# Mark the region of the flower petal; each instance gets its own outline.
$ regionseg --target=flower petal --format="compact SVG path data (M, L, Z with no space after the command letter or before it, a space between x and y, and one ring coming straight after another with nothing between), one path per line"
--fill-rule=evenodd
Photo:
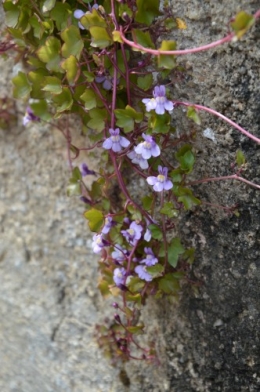
M154 191L159 192L161 192L164 188L164 183L163 183L159 181L157 181L155 185L153 187Z
M108 150L109 149L111 149L113 144L111 139L109 138L107 139L103 142L102 147Z
M127 147L128 147L130 143L129 139L128 141L125 137L120 137L120 142L121 146L126 148Z
M149 176L151 177L147 177L146 181L147 181L149 185L155 185L157 181L157 177L153 176Z

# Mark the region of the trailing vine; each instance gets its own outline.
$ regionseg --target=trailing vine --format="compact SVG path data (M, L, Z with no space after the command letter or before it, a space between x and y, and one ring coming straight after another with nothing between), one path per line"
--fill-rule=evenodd
M236 157L237 168L234 174L217 178L207 178L190 181L189 177L193 170L196 158L193 146L195 133L177 135L175 127L175 114L179 107L185 108L188 118L198 124L202 123L198 114L203 110L220 118L256 143L260 143L260 138L213 109L198 104L175 100L172 94L171 84L158 84L153 72L160 72L163 81L173 72L186 72L177 65L176 56L195 53L237 40L247 32L260 16L260 9L253 16L241 10L230 23L231 32L223 38L211 43L197 48L178 50L176 41L163 39L158 48L158 37L172 30L186 28L185 22L176 16L165 1L161 12L158 0L102 0L98 1L82 0L59 1L53 0L4 0L6 17L6 34L0 48L0 54L16 52L26 65L26 69L13 78L14 97L26 101L28 105L23 121L24 127L31 122L53 122L62 133L66 141L71 175L67 189L68 196L79 197L84 204L84 215L93 234L92 252L100 255L99 267L100 275L98 286L103 296L113 295L116 299L113 305L115 313L111 322L97 327L97 337L100 345L113 361L135 359L153 361L157 359L153 345L145 348L136 336L144 333L145 325L139 321L138 314L149 295L157 299L166 295L177 296L183 282L188 281L188 274L194 259L194 249L184 247L175 230L175 223L183 212L197 207L202 203L193 192L192 185L211 181L238 180L260 190L260 186L241 176L246 157L239 150ZM75 146L74 141L75 129L60 127L59 119L75 115L81 120L83 132L92 146ZM74 160L97 149L100 157L99 172L84 164L75 167ZM136 178L143 181L139 199L133 196L127 180L128 176L136 185ZM116 200L111 196L115 179L119 190ZM85 184L86 176L92 176L93 181L90 187Z

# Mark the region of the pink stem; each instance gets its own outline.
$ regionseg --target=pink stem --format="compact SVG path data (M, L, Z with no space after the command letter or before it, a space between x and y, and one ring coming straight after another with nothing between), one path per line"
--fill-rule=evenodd
M152 54L153 55L182 55L195 53L210 49L217 46L224 44L226 42L230 42L236 35L234 32L230 33L225 37L206 45L203 45L199 47L181 50L167 51L147 48L139 44L129 40L125 37L122 31L122 27L120 27L120 35L122 40L131 47L138 49L143 52ZM260 10L259 10L254 14L254 18L256 19L260 17Z
M177 101L173 101L175 105L191 106L197 109L205 111L215 115L215 116L219 117L231 125L236 128L242 133L251 139L260 144L260 139L253 135L237 124L225 116L214 110L210 108L204 106L186 102Z
M240 181L245 183L257 189L260 189L260 185L258 185L241 177L236 174L233 175L225 176L209 178L204 179L187 183L186 185L195 185L200 183L213 182L223 180L227 180L231 179Z

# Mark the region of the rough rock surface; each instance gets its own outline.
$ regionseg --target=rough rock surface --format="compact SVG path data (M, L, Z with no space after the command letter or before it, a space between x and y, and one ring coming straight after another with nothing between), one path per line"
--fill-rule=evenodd
M233 205L238 203L240 216L229 215L207 205L185 215L178 227L185 244L196 247L196 261L193 268L193 279L200 284L195 291L190 284L184 287L179 304L165 300L155 303L151 300L144 313L150 338L155 335L162 365L156 368L140 363L130 363L125 367L132 384L127 387L119 380L118 373L102 356L93 338L94 325L110 312L109 305L103 303L96 288L97 274L97 261L90 250L91 236L82 217L83 207L77 200L69 200L65 194L68 173L65 144L57 131L42 126L22 128L20 122L0 132L1 144L0 167L0 217L1 229L0 252L0 388L1 392L109 392L211 392L260 391L259 343L260 311L259 283L260 277L259 211L260 201L259 191L236 182L223 182L204 184L194 188L201 199L211 204ZM187 77L175 83L174 98L203 104L221 112L260 137L260 83L259 58L260 22L239 42L225 45L200 54L178 58L188 69ZM198 127L196 179L230 174L236 150L241 148L249 161L244 176L260 184L260 147L219 120L205 114L202 126ZM222 37L229 19L240 9L255 13L260 1L243 0L237 1L190 0L185 2L177 0L171 3L177 15L186 21L188 29L172 34L183 48L205 44ZM11 92L10 75L11 63L1 61L1 76L0 98ZM216 143L202 136L202 131L207 128L213 129ZM176 126L182 131L181 113L176 111Z

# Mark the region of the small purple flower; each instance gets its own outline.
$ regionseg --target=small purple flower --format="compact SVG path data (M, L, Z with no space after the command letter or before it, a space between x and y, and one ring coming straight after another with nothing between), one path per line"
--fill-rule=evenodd
M173 103L166 98L166 90L164 85L160 85L162 86L156 86L153 91L153 94L154 98L150 99L142 99L142 101L146 106L146 111L149 112L152 110L156 110L154 111L159 115L164 114L165 110L170 111L172 111L174 107Z
M140 265L136 267L135 266L135 271L139 277L141 279L147 281L147 282L152 281L152 277L146 270L146 266L142 266Z
M149 166L147 160L143 158L141 154L137 154L135 151L131 151L131 152L127 154L128 158L130 158L132 162L132 163L137 164L143 169L147 169Z
M137 224L136 222L132 222L128 230L122 230L121 232L126 239L130 245L135 245L135 244L141 237L141 235L143 228L142 226Z
M116 223L117 222L113 221L112 217L109 216L105 218L105 223L103 228L102 229L101 233L104 234L108 234L110 230Z
M102 147L108 150L111 149L115 152L120 152L122 149L122 147L125 148L129 146L130 142L124 137L120 136L120 132L119 128L114 129L109 129L109 132L111 136L104 141Z
M106 246L106 242L103 238L101 234L95 234L93 238L92 247L94 253L100 253L102 249Z
M95 171L91 170L90 171L86 163L82 163L80 166L80 170L82 177L84 177L88 175L96 175Z
M158 259L155 256L151 248L144 247L144 251L146 254L146 258L140 261L142 262L139 263L145 264L147 266L152 266L158 263Z
M29 105L26 109L25 116L24 114L23 121L23 125L25 126L30 122L40 122L40 118L33 113L33 111Z
M81 195L80 200L86 204L91 204L92 203L91 200L84 196L82 196Z
M157 177L153 176L147 177L147 181L149 185L153 185L153 187L154 191L159 192L163 191L164 190L168 190L172 188L173 187L173 183L169 180L167 178L168 172L168 168L164 167L163 169L163 167L159 165L158 168L159 175Z
M158 145L155 142L152 136L148 135L145 135L143 132L142 136L145 141L138 144L134 149L134 150L136 153L141 155L143 159L148 159L152 157L150 156L156 157L160 155L160 149Z
M121 267L123 268L116 268L114 271L113 279L116 285L119 286L124 284L125 276L126 271L125 268Z
M126 258L129 252L125 249L120 246L121 245L116 245L114 249L116 249L111 253L111 257L116 261L120 263L127 259Z

